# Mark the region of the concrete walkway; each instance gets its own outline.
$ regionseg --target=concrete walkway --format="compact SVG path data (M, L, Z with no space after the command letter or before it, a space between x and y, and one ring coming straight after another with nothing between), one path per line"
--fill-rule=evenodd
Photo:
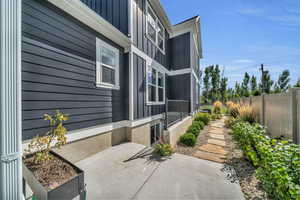
M226 131L224 120L225 122L225 118L221 118L223 119L211 122L206 133L208 137L204 137L208 139L207 140L204 144L199 147L197 151L193 154L193 156L198 158L212 161L220 163L224 163L226 159L226 155L229 153L226 150L226 143L225 139Z
M139 158L124 162L145 148L144 146L131 143L126 143L108 149L78 162L77 165L85 171L85 180L87 184L88 196L89 200L119 200L129 199L152 200L185 200L189 199L202 200L242 200L244 198L239 185L226 179L226 174L220 170L224 167L221 164L199 159L192 157L179 154L174 154L171 158L164 161L153 160L149 157Z

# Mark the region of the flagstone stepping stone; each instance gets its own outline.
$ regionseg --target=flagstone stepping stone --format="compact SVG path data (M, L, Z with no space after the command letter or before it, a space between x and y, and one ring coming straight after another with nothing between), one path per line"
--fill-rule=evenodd
M220 146L225 147L226 145L225 141L213 139L208 139L208 143L211 144L219 145Z
M209 133L216 134L224 135L222 134L224 134L224 130L222 129L217 129L219 130L215 129L213 129L209 130Z
M225 156L212 153L200 151L196 151L198 152L195 152L193 156L201 159L213 161L213 162L224 163L225 161L226 156L225 158Z
M198 148L199 150L212 153L224 155L224 156L227 155L228 152L226 150L225 151L223 147L211 144L206 144L204 145L203 145Z
M225 140L225 139L224 135L218 134L211 134L210 132L209 136L212 138L216 139Z

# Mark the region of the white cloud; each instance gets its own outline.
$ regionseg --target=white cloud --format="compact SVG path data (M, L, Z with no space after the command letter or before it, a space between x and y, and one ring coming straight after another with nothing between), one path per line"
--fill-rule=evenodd
M282 15L280 16L268 16L267 19L278 22L282 25L296 26L300 26L300 16L290 15Z

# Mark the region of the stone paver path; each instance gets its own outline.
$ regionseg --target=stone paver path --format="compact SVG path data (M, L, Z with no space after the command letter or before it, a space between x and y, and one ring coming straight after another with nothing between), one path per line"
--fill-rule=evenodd
M226 130L224 120L225 122L225 117L220 120L214 121L209 124L208 131L203 134L207 134L206 140L203 145L201 145L198 149L193 155L193 156L198 158L212 161L220 163L224 163L228 152L226 150L226 142L225 138Z

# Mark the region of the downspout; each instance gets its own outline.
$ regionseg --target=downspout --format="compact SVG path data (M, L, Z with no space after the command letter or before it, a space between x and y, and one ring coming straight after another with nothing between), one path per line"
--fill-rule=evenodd
M22 158L21 154L22 148L21 123L21 8L22 0L0 0L0 146L0 199L11 200L18 200L23 199L22 188Z

